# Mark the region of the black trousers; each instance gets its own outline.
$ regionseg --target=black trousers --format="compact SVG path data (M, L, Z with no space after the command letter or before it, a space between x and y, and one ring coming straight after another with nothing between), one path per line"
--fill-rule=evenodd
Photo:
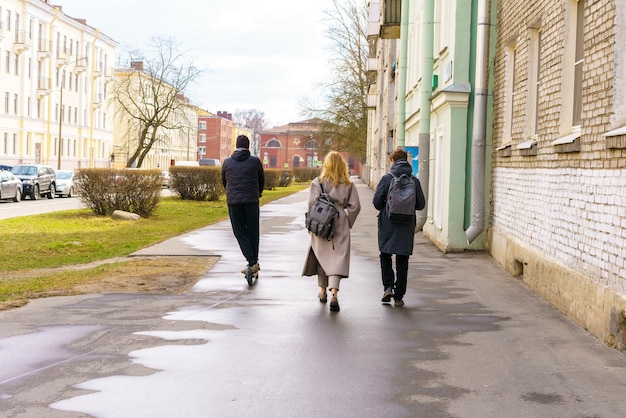
M406 292L408 271L409 255L395 255L396 263L396 273L394 277L394 273L392 259L392 254L384 253L380 253L381 270L382 274L382 280L384 289L391 288L394 290L394 299L401 300Z
M254 204L234 205L229 205L228 210L233 232L237 240L242 253L250 266L258 263L259 246L260 238L260 226L259 228L260 213L259 204Z

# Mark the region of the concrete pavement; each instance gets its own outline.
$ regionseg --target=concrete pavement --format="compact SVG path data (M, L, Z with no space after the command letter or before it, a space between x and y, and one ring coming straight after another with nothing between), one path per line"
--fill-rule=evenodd
M380 304L382 294L376 238L376 211L370 206L373 192L358 181L363 209L352 232L351 278L343 281L340 293L341 313L330 313L328 305L318 303L316 279L299 277L309 238L303 227L306 191L262 207L261 274L256 287L249 288L239 270L245 264L226 221L140 251L135 255L218 255L221 259L187 295L85 295L37 300L20 309L0 313L0 416L15 417L385 417L622 417L626 408L626 355L606 347L531 292L484 253L443 254L419 234L411 260L406 305L400 308Z

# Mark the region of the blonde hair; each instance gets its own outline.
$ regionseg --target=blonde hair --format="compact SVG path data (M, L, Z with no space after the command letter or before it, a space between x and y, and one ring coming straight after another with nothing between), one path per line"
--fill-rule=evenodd
M319 177L319 181L322 182L328 181L332 183L335 188L341 183L347 184L351 184L347 164L339 153L335 151L332 151L326 155L322 167L322 171Z

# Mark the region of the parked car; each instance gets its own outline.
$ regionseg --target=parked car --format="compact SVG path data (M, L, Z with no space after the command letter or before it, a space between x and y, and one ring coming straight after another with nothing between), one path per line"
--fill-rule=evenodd
M198 161L176 161L175 164L175 166L191 167L196 166L196 167L200 165Z
M11 171L16 177L22 181L22 198L28 196L33 200L39 199L42 195L46 196L50 199L54 198L56 194L56 173L53 167L47 165L27 164L21 164L13 167Z
M22 181L17 178L11 171L4 170L0 170L0 199L4 200L7 199L11 199L15 202L20 202L22 195Z
M201 158L198 162L200 166L214 166L218 167L222 165L218 159L206 158Z
M161 175L162 185L165 188L169 188L170 186L170 175L169 171L162 171Z
M2 164L0 164L0 170L4 170L9 171L11 170L13 166L6 165Z
M56 195L59 197L66 197L71 198L74 192L74 182L73 182L75 171L73 170L57 170L56 173L56 180L57 178L56 187Z

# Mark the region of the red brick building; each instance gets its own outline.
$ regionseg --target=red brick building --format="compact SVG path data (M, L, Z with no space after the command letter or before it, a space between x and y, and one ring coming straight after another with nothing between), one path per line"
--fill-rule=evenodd
M311 119L271 128L260 133L259 148L259 157L262 161L265 168L283 168L312 167L321 165L328 149L332 149L331 141L320 133L321 127L318 120ZM351 158L347 152L341 152L348 164L352 175L360 175L361 169L360 162Z
M232 151L233 135L236 130L236 125L232 120L232 114L225 112L218 112L217 116L207 112L203 111L198 113L198 152L197 159L204 158L213 158L222 161L231 155Z

